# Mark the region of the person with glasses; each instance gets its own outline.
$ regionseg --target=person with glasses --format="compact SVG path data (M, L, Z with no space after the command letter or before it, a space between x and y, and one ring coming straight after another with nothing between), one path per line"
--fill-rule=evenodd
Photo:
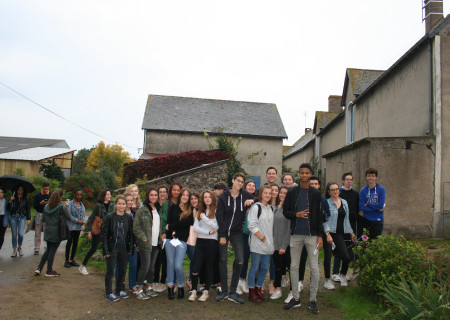
M351 238L352 242L356 242L356 236L349 222L349 208L346 200L339 197L340 192L338 184L333 182L331 182L326 185L325 195L327 199L329 207L329 212L330 214L328 220L323 223L325 233L327 237L327 243L335 245L334 254L340 257L342 261L342 269L340 278L341 286L347 286L347 280L346 276L349 264L353 259L351 251L346 246L344 234L351 234Z
M222 301L228 297L228 300L239 304L244 304L243 300L236 291L238 285L239 279L243 264L244 256L244 251L242 237L242 229L247 208L255 202L255 198L246 191L242 189L245 181L245 175L239 172L234 175L232 181L232 188L226 189L218 198L218 203L216 213L216 217L219 227L219 266L220 278L222 286L222 290L215 300ZM228 293L228 272L227 268L228 256L228 241L233 246L235 257L230 289Z

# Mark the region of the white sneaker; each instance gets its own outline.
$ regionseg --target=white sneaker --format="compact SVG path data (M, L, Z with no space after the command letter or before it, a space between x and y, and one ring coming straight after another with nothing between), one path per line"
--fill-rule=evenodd
M282 276L281 285L282 288L284 288L288 286L289 284L289 280L286 276Z
M278 287L277 290L276 288L274 292L270 297L270 299L275 300L281 298L282 296L281 290Z
M188 301L191 301L192 302L196 300L197 298L197 292L196 290L192 290L190 295L188 299Z
M79 268L79 272L83 275L89 275L89 274L85 266L80 266Z
M236 289L236 293L238 293L240 295L244 294L243 293L239 285L238 286Z
M333 281L330 279L328 280L324 283L324 287L329 290L334 290L335 288Z
M245 293L249 293L249 290L247 282L244 280L239 280L238 287L240 289L241 293L237 292L240 294Z
M284 304L288 304L293 298L293 296L292 292L289 292L288 296L287 297L284 302Z
M303 289L303 284L304 283L300 282L298 284L298 290L300 293Z
M331 278L332 280L336 282L340 282L341 281L340 276L339 274L333 274Z
M347 287L347 280L346 276L342 276L341 274L340 278L341 286L343 287Z
M198 300L198 301L203 302L205 302L209 297L209 295L208 290L203 290L201 297Z
M347 281L351 281L353 279L352 276L348 275L346 275L346 277Z

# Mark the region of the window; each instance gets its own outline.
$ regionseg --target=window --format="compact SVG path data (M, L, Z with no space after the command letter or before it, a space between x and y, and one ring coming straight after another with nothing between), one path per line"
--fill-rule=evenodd
M349 144L353 143L354 137L354 107L353 102L350 102L347 108L346 107L346 112L345 116L346 118L346 144Z

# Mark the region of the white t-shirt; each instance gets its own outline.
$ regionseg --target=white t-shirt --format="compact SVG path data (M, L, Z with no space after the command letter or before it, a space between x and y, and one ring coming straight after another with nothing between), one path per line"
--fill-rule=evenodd
M157 211L158 210L153 210L152 213L153 217L152 230L152 246L156 246L158 245L158 241L160 228L160 217Z

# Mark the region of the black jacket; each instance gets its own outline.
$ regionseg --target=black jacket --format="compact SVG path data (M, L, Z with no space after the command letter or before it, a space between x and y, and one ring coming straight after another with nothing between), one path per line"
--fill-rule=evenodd
M118 223L121 216L118 215L114 212L107 215L103 223L102 231L103 233L103 255L109 255L113 253L117 241ZM133 221L131 215L125 214L123 216L123 223L125 243L126 251L131 255L133 251Z
M322 236L323 232L323 212L321 206L321 195L319 191L314 188L310 187L308 191L309 213L308 218L311 236ZM296 223L297 203L298 195L299 197L300 186L294 186L287 194L283 206L283 213L286 218L291 220L291 235L293 235L295 231Z
M349 210L349 220L352 228L355 233L356 233L357 227L357 217L359 214L359 193L355 190L354 189L346 190L345 189L341 187L340 190L340 197L345 200L347 201Z
M12 202L7 202L7 210L11 211L9 212L10 216L17 214L26 217L26 220L31 220L30 203L27 197L23 196L20 200L17 196Z
M182 241L186 242L189 236L190 231L190 227L194 222L192 214L181 220L180 219L182 212L181 208L177 205L171 205L168 214L167 225L168 223L168 230L166 233L166 239L172 239L172 233L175 232L175 237Z
M245 200L256 200L252 195L245 190L241 189L236 199L236 206L233 197L231 196L230 189L226 189L218 198L216 213L216 217L219 227L218 233L219 237L223 237L237 235L241 234L246 211L249 208L244 206Z

